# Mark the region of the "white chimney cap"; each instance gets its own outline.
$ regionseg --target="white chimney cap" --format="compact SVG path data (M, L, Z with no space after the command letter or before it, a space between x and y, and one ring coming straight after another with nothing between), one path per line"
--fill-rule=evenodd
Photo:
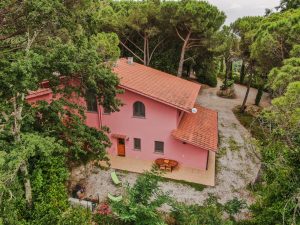
M133 64L133 57L128 57L127 60L128 65L129 64Z
M197 108L192 108L192 113L195 113L193 114L197 113Z

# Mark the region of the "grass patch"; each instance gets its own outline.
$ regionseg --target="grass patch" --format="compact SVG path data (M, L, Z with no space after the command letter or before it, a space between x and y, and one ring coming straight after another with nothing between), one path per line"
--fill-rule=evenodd
M241 146L236 142L232 136L231 136L228 141L228 143L230 150L234 151L235 152L240 150Z
M265 134L257 119L253 116L247 113L246 112L242 113L237 109L236 109L232 111L241 124L251 133L252 137L256 138L258 140L262 141L266 140Z
M181 184L189 186L193 188L198 191L201 191L205 189L206 187L206 185L199 184L186 181L182 180L177 180L169 178L163 177L164 173L163 170L161 176L158 176L160 181L163 182L167 182L171 181L172 182ZM118 171L122 173L124 174L122 175L128 175L126 174L133 173L138 175L142 175L139 173L123 170L118 169L115 171Z
M223 147L219 148L219 150L217 156L216 154L217 158L220 158L224 156L225 154L226 156L227 148L226 147Z
M193 188L197 191L203 191L206 187L205 185L194 183L182 180L176 180L168 178L162 177L161 176L161 181L166 181L164 182L170 181L176 183L185 185L189 186Z

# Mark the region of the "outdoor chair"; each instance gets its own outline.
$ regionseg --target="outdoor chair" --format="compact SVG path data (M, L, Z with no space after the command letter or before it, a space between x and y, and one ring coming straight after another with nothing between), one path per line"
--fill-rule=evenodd
M111 177L115 185L117 185L121 184L121 182L117 176L116 172L114 171L115 172L111 172Z
M118 202L122 200L122 196L121 195L119 196L114 196L109 193L108 192L108 197L111 201L116 202Z

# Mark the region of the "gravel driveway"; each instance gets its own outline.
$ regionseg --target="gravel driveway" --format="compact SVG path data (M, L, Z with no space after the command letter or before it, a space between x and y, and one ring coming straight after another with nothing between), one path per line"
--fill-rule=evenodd
M245 141L250 139L250 134L239 122L234 115L232 111L233 107L240 104L247 88L240 85L235 85L237 99L227 99L221 98L216 95L218 88L211 88L203 87L197 99L198 103L205 107L213 109L219 112L219 130L220 140L219 153L217 153L217 160L216 164L217 168L216 183L216 187L206 187L203 191L198 191L188 185L172 182L162 182L160 185L162 190L167 192L173 197L179 201L189 204L200 204L211 194L219 197L221 204L236 197L240 199L245 199L249 205L253 199L250 193L246 188L248 184L254 180L259 168L259 161L250 149L252 145ZM100 200L105 200L108 192L115 194L120 194L120 188L117 188L111 183L110 172L101 170L92 172L85 181L86 185L87 194L95 196L99 195ZM133 184L138 176L137 174L120 172L120 179L125 183ZM248 103L254 103L256 92L255 88L250 90ZM269 105L269 98L265 93L262 99L262 105L265 106ZM78 171L72 174L74 179L78 175Z

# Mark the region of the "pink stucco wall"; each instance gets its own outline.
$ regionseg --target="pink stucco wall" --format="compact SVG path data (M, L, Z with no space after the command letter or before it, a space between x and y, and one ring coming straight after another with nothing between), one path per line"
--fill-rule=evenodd
M208 151L196 147L189 144L185 144L175 139L171 135L171 131L177 127L183 113L174 108L132 92L126 90L124 94L120 94L118 97L124 104L120 109L120 111L109 114L104 114L100 106L98 112L87 112L86 115L87 119L86 124L91 127L100 128L101 124L109 127L111 132L110 136L112 143L112 147L107 151L111 154L117 155L117 139L112 137L111 134L117 134L126 135L125 148L126 157L130 157L145 160L154 160L158 158L167 158L177 160L181 166L206 170ZM146 112L145 118L137 118L133 117L133 103L136 101L140 101L145 104ZM40 96L32 96L26 99L31 103L40 100L44 100L51 101L52 93L50 93ZM164 154L154 153L154 141L164 141ZM134 150L133 143L133 138L141 138L141 151ZM79 102L84 104L81 99Z
M202 169L206 169L207 157L208 151L188 144L184 144L171 136L171 131L177 127L179 116L178 110L174 108L134 93L126 90L125 93L118 96L125 105L121 107L119 112L115 112L108 115L101 113L102 123L110 128L112 134L117 134L126 135L125 150L126 157L130 157L138 159L149 160L154 160L162 157L177 160L181 166ZM145 104L146 112L145 118L137 118L133 117L133 103L136 101L140 101ZM154 141L164 141L164 154L154 153ZM111 154L117 155L117 139L111 137L112 146L109 150L110 155ZM141 151L134 150L133 142L133 138L141 138Z

